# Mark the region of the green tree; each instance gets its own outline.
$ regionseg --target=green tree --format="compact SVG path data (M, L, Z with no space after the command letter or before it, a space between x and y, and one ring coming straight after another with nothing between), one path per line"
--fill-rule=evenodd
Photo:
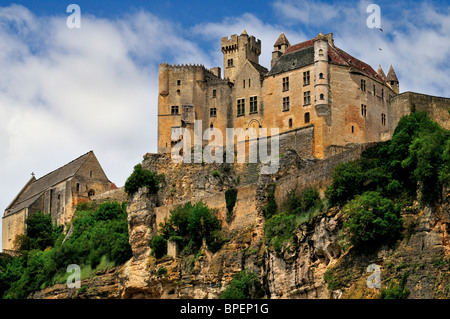
M236 273L230 283L218 298L222 299L252 299L256 298L259 294L261 286L257 275L249 270L243 270L243 271Z
M391 244L400 236L402 228L402 220L399 207L395 205L393 201L383 197L378 192L368 192L357 196L345 205L343 211L345 215L346 219L343 224L344 238L357 249L369 249L376 248L383 244Z
M133 194L138 191L139 188L143 187L147 187L152 194L156 193L159 188L160 179L162 179L162 176L158 176L156 172L152 172L143 168L141 164L137 164L134 168L133 172L128 178L125 183L124 188L125 186L125 192L129 195Z

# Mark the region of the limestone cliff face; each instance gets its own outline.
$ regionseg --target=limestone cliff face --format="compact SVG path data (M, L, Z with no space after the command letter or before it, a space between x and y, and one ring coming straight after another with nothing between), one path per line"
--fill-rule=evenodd
M200 173L201 166L186 168L184 180L189 190L177 183L176 192L171 192L175 169L167 165L165 187L156 195L150 194L144 187L127 200L129 238L134 256L124 265L82 283L87 288L82 291L70 290L61 285L33 294L32 298L217 298L238 271L249 269L258 275L261 285L258 296L269 298L376 298L381 289L368 288L366 282L371 273L367 272L367 265L379 264L382 288L401 283L409 298L450 298L449 230L450 216L450 194L448 188L444 193L444 201L435 206L422 208L416 203L402 211L404 222L404 237L395 247L382 247L374 252L343 251L338 243L344 217L339 208L331 208L297 227L294 240L283 245L281 251L277 251L265 244L263 208L267 201L266 192L269 185L276 184L276 200L280 201L289 189L312 184L323 190L331 176L332 168L341 161L358 156L354 154L340 154L339 158L317 163L301 160L293 153L288 152L281 160L279 173L272 175L260 175L254 172L256 181L242 185L236 185L237 171L220 170L222 181L211 182L211 188L204 188L199 181L207 177ZM217 211L222 223L223 234L228 240L221 249L213 253L203 246L197 255L185 256L168 256L158 259L152 256L149 242L158 230L158 224L168 216L173 205L164 203L171 198L178 203L184 203L187 197L194 202L201 199ZM231 221L225 222L225 199L222 190L232 186L238 190L238 197ZM241 167L242 171L250 172L248 167Z

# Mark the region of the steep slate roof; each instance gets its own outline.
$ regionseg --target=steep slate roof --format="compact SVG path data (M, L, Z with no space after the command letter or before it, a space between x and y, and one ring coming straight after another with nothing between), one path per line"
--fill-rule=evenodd
M289 46L290 46L290 44L286 37L284 33L282 32L277 40L274 45L275 46L277 46L285 44Z
M309 46L311 47L304 48L293 52L282 54L278 60L267 75L273 75L285 72L303 67L314 63L314 46ZM290 47L289 46L288 51Z
M395 72L392 66L393 65L391 65L386 78L386 81L394 81L399 82Z
M273 75L309 65L314 63L314 39L311 39L288 47L286 51L279 59L267 75ZM374 69L369 65L352 56L338 47L334 46L328 45L328 50L329 62L340 65L349 66L351 72L356 72L364 74L379 81L383 81ZM294 60L298 61L293 65Z
M247 61L250 62L253 67L262 75L264 75L268 73L268 69L259 64L256 63L249 60Z
M36 200L49 188L75 175L78 170L88 157L94 151L90 151L67 164L48 174L32 182L29 188L24 191L25 192L19 194L12 203L8 206L6 210L8 215L15 213L29 206Z

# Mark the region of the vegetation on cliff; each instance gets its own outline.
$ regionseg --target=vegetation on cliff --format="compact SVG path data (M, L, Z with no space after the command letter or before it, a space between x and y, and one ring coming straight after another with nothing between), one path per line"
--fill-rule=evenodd
M177 207L171 211L170 217L165 219L165 222L160 224L160 228L159 235L153 237L150 244L152 249L152 253L155 257L160 258L166 254L167 240L177 241L180 253L187 255L192 254L196 254L200 248L204 239L207 246L212 252L216 252L222 245L224 240L221 236L221 222L209 207L200 201L194 205L190 203Z
M52 224L50 216L39 213L30 216L27 220L27 230L25 235L18 238L17 244L21 253L20 257L3 256L0 260L0 297L5 298L25 298L32 292L52 285L58 282L65 282L68 275L66 271L68 265L77 263L81 268L82 276L103 267L109 267L122 264L131 257L131 250L128 240L128 233L127 216L125 204L113 203L103 203L98 208L85 204L79 205L72 221L71 230L71 235L64 234L61 227L56 227Z
M155 193L158 191L160 183L164 177L163 175L159 175L155 172L150 171L143 168L141 164L136 164L133 171L126 181L124 186L125 192L129 195L131 195L138 191L142 187L147 187L151 193Z

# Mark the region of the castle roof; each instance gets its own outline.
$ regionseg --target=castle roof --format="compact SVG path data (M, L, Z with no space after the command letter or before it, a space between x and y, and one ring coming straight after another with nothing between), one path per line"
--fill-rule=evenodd
M377 73L384 82L386 78L386 76L380 64L379 67L377 71Z
M394 81L399 82L395 72L392 66L393 65L391 65L386 78L386 81L391 82L389 81Z
M282 32L275 43L274 46L285 45L290 46L290 44L284 33Z
M309 40L293 45L287 48L286 52L282 55L269 73L271 75L302 67L314 63L314 43L315 39L309 39ZM333 45L328 44L328 50L329 62L340 65L349 66L352 72L356 72L361 73L379 81L384 81L371 66L364 62L352 56L343 50ZM296 67L292 67L288 62L293 62L297 60Z
M89 152L48 174L36 180L34 177L30 180L12 202L6 209L8 215L18 212L23 209L30 206L33 203L49 188L75 175L82 165L91 154L95 156L92 150Z

